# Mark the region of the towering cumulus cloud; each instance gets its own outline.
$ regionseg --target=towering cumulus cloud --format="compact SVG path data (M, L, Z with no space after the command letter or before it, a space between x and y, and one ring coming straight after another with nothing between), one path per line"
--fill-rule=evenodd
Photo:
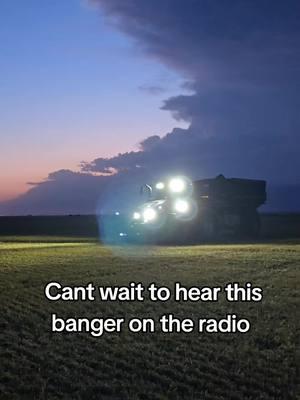
M179 70L188 80L187 84L195 93L166 99L163 109L171 111L175 117L191 122L187 130L176 129L160 140L155 140L151 148L145 148L142 153L124 155L108 160L96 160L89 165L85 165L85 170L93 170L99 166L135 167L136 162L145 168L154 163L158 169L175 165L179 168L185 167L196 175L212 175L220 172L231 175L243 175L253 177L265 177L274 182L292 182L300 177L300 163L297 151L300 143L299 134L300 120L298 113L300 102L299 89L300 67L300 26L297 19L300 14L300 3L296 1L287 2L264 0L246 2L242 1L178 0L127 1L117 0L94 0L108 16L115 26L134 37L144 52L170 67Z
M175 119L189 121L188 129L176 129L162 137L154 136L145 139L140 145L139 151L120 154L111 158L100 158L82 164L82 171L75 190L81 190L80 185L88 179L90 174L106 173L100 182L133 182L171 172L180 172L196 177L213 176L220 173L230 176L238 176L267 179L273 185L286 184L290 187L300 181L299 133L300 123L299 111L300 107L300 26L299 22L300 4L298 0L281 1L277 0L229 1L215 0L89 0L99 7L113 26L131 36L144 54L181 73L192 94L167 98L161 108L172 113ZM43 191L50 185L46 182L31 191L31 196ZM61 181L55 178L50 181L53 186Z

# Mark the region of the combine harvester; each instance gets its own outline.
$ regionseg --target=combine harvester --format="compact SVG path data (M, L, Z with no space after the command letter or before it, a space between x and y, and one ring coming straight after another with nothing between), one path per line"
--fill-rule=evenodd
M197 242L215 240L231 237L236 238L257 238L260 231L260 219L257 208L266 202L266 182L262 180L257 180L229 178L220 175L213 179L205 179L192 182L187 177L176 177L150 185L144 185L140 191L148 198L136 209L118 234L121 237L125 239L159 243L172 242Z

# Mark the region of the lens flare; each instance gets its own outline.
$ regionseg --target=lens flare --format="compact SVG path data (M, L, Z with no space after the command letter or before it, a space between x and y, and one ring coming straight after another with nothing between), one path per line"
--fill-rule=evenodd
M175 203L174 207L176 212L183 213L187 213L189 210L190 209L189 202L183 199L178 199Z
M141 214L138 212L134 212L133 215L133 219L138 220L141 218Z
M176 193L180 193L184 191L186 187L186 182L181 178L174 178L170 180L169 184L169 188L171 192Z
M154 209L149 207L150 208L146 208L143 213L143 217L145 222L152 221L156 218L157 214L155 210Z
M156 189L160 190L163 190L165 188L165 184L163 182L159 182L155 185Z

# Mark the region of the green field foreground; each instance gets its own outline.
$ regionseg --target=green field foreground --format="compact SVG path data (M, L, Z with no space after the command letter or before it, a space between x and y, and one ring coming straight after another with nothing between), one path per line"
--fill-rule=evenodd
M299 309L300 241L259 244L211 245L180 247L107 247L88 239L23 237L1 237L0 242L0 302L1 306L0 325L1 347L0 370L0 399L7 399L171 399L256 399L299 399L299 352ZM141 302L50 302L44 298L44 287L50 281L58 281L65 285L82 285L92 281L95 285L126 285L131 281L142 282L145 286L151 282L171 287L176 280L188 286L222 286L229 282L252 283L265 289L262 303L230 303L222 299L219 303L187 302L152 303L148 300ZM134 334L125 330L120 334L105 334L98 338L86 333L54 334L50 332L50 316L52 312L65 317L95 317L123 316L128 319L133 316L158 318L162 314L171 313L178 317L223 317L230 312L248 318L253 326L247 334L210 334L188 333L164 334L160 332L149 334Z

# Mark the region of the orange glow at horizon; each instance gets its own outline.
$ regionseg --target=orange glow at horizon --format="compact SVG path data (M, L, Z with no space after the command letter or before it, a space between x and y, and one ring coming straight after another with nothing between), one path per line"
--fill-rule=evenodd
M11 171L6 173L2 170L0 174L0 202L3 202L15 199L16 198L29 190L34 186L27 183L30 182L40 182L47 177L47 173L44 175L40 175L42 174L37 172L29 174L23 173L18 174L19 171Z
M2 180L1 181L0 202L4 202L15 199L16 198L27 191L29 189L29 185L23 182L17 182L15 181L11 183L12 182L6 182Z
M152 121L153 125L157 125L160 128L155 131L151 125L147 124L146 129L141 127L146 123L141 120L135 127L135 132L131 131L132 126L115 128L112 134L107 137L101 129L88 130L89 134L84 134L84 131L77 131L70 129L65 132L61 129L61 136L53 138L50 133L46 128L43 135L39 136L37 132L29 139L27 134L14 139L14 135L8 135L3 138L1 145L3 152L0 159L0 202L2 202L13 199L30 190L33 186L27 183L32 182L36 183L44 181L50 173L63 169L69 169L73 171L80 171L79 163L82 161L90 162L97 158L102 157L108 158L115 156L119 153L138 150L138 143L142 140L150 135L154 132L161 135L171 130L174 124L173 119L166 114L161 120ZM96 133L100 131L102 134Z
M89 162L99 157L112 157L115 153L112 145L106 144L105 155L101 153L101 144L91 146L90 142L85 147L82 139L77 143L73 141L72 145L66 146L60 146L56 143L49 144L45 146L37 142L33 145L27 142L25 137L23 140L19 140L18 146L14 143L10 143L6 148L6 152L1 154L0 163L0 202L8 201L18 197L35 186L28 183L38 183L46 180L49 174L61 169L69 169L73 171L80 171L79 163L83 160ZM119 150L123 151L123 147Z
M33 186L27 182L40 182L46 179L50 173L63 169L69 169L73 171L80 171L79 165L81 161L90 162L99 157L112 157L124 152L138 150L138 143L153 133L161 135L172 130L174 122L170 115L161 113L159 119L152 119L146 123L143 117L128 121L123 124L119 121L114 124L114 128L91 123L85 127L78 128L73 125L57 127L58 121L53 128L42 125L31 130L24 126L22 136L17 136L18 130L5 128L8 133L1 141L0 175L0 202L10 200L30 190ZM178 126L185 126L177 123ZM109 136L106 132L110 132Z
M83 160L90 162L99 157L111 157L116 154L113 150L108 152L104 156L101 151L97 151L97 147L93 149L83 148L81 147L68 149L68 151L62 147L56 151L52 148L42 150L20 146L20 147L9 148L0 158L0 202L12 200L27 192L35 186L29 183L38 183L46 180L49 174L58 170L65 169L69 169L73 171L80 171L79 163ZM119 151L124 151L123 148Z

